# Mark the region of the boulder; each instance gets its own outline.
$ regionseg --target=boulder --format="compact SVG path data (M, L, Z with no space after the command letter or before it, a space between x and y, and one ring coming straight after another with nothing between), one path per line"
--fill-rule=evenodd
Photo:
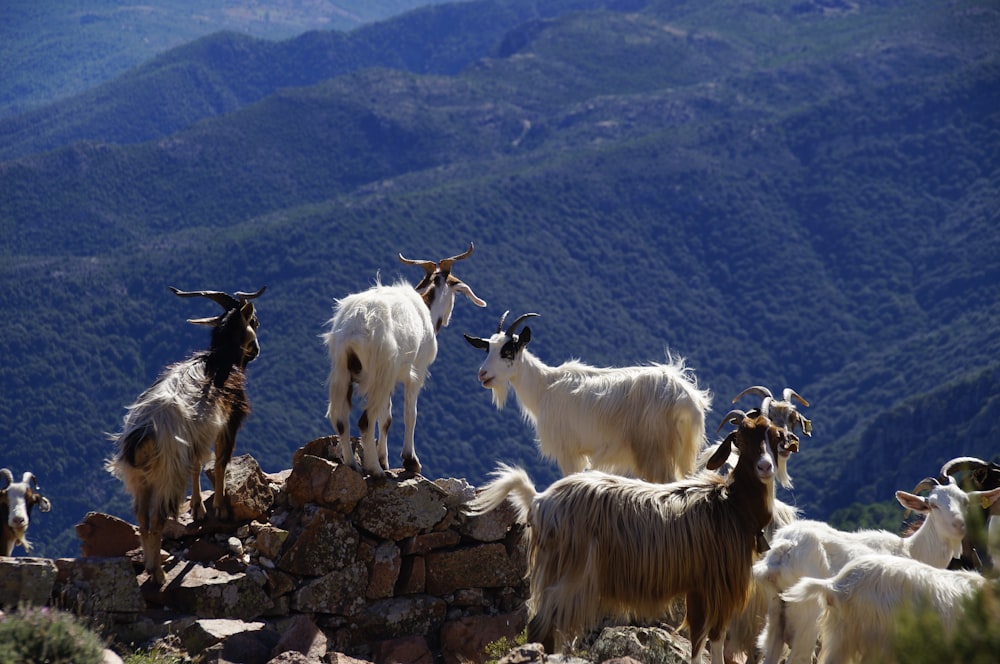
M137 527L117 517L97 512L88 512L83 521L76 525L75 530L81 542L81 556L86 557L123 557L130 551L141 546Z

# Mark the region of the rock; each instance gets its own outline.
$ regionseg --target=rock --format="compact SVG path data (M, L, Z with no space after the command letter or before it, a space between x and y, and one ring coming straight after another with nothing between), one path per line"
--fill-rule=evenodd
M277 560L281 552L282 547L289 535L289 531L266 524L257 529L254 547L260 555L272 560Z
M57 578L57 566L52 560L43 558L17 558L0 556L0 607L11 610L24 606L44 606L48 604Z
M517 512L511 501L506 501L495 509L480 515L468 517L459 528L459 532L463 535L481 542L493 542L502 540L515 524Z
M318 661L327 654L327 637L308 616L299 614L279 623L278 630L280 637L278 642L272 651L272 658L287 652L295 652L305 656L308 661Z
M422 636L410 636L407 637L384 641L377 643L373 649L373 657L376 664L434 664L434 658L428 646L426 639Z
M398 596L424 593L426 589L426 565L423 556L409 556L402 559L401 567L395 590L395 594Z
M526 613L522 611L517 613L493 616L471 616L444 623L440 629L441 654L444 664L470 664L476 662L483 662L487 660L486 645L505 637L512 643L526 625Z
M362 528L383 539L396 541L430 531L449 514L444 502L447 494L431 482L420 476L399 480L388 475L383 483L377 484L359 504L355 513L356 523Z
M117 517L97 512L88 512L83 521L76 525L75 530L81 542L81 556L86 557L123 557L130 551L141 546L137 527Z
M259 582L245 572L231 573L190 562L176 566L167 572L167 583L161 592L164 603L179 610L194 614L203 618L232 618L250 621L272 608L272 603Z
M351 512L355 507L367 494L367 486L361 475L346 465L311 455L305 454L297 461L285 485L285 489L293 505L300 506L312 503L329 507L345 513Z
M369 581L366 595L366 599L385 599L393 596L395 586L400 574L402 559L399 548L395 543L388 541L383 541L375 547L372 561L369 567Z
M304 613L326 613L352 616L362 609L365 603L364 595L368 584L367 570L363 563L356 560L344 566L308 583L292 595L291 608Z
M204 649L196 661L200 664L266 664L271 658L270 653L277 639L277 634L268 630L255 630L237 633L212 646Z
M294 539L277 564L278 568L289 573L306 576L321 576L342 568L356 560L360 535L341 513L328 508L309 506L303 509L304 515L303 522Z
M543 664L546 660L544 648L538 643L531 643L515 647L506 655L499 660L498 664Z
M443 595L461 588L514 586L521 582L524 575L524 567L517 564L508 554L504 544L494 543L443 552L432 552L426 556L426 592L432 595Z
M401 550L404 555L425 554L433 550L453 547L457 545L461 542L461 536L456 532L452 530L443 530L419 535L405 539L401 543Z
M682 664L689 661L690 644L666 630L652 627L627 627L604 628L588 650L599 661L628 657L637 660L643 664Z
M246 622L241 620L223 619L198 619L188 626L180 634L180 639L186 651L191 654L197 654L208 648L217 644L234 635L245 632L261 630L266 626L264 622Z
M358 615L353 618L358 627L352 635L356 644L370 643L382 639L392 639L415 635L429 634L437 630L445 617L447 605L441 598L425 595L418 595L369 602Z
M274 496L267 478L254 458L250 454L233 457L228 465L225 478L227 498L232 510L232 517L234 521L265 520L274 500Z
M128 614L137 614L145 607L132 563L126 558L79 558L75 559L59 559L55 562L58 572L54 593L59 599L61 605L79 613L94 615L119 614L119 618L128 619Z

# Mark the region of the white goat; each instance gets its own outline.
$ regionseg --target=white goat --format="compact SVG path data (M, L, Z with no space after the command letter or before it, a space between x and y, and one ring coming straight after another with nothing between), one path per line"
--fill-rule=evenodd
M940 618L945 629L952 630L959 619L963 601L985 586L987 580L977 572L944 570L918 561L885 554L867 554L852 559L832 578L823 579L808 577L802 579L781 596L789 606L800 605L825 607L821 631L822 644L818 660L819 664L846 664L850 662L892 661L891 644L896 610L903 607L930 610Z
M0 471L0 478L5 482L0 488L0 556L11 556L15 545L18 544L30 553L32 546L25 535L30 522L30 512L36 504L41 512L48 512L51 508L51 502L40 493L37 481L33 473L27 471L23 474L21 482L14 482L12 471L3 467Z
M122 432L111 436L117 443L117 453L106 464L106 469L121 480L132 497L139 528L146 570L159 586L166 581L160 557L163 527L167 518L176 515L185 496L188 479L192 482L191 514L197 520L208 516L199 487L202 468L213 458L214 512L222 519L230 516L225 483L226 468L233 454L237 433L250 409L245 387L247 364L259 356L260 348L256 332L259 324L252 300L265 292L263 288L254 293L238 292L232 295L217 291L172 291L180 297L205 297L222 306L226 312L214 317L188 320L192 323L212 326L211 347L169 367L127 409Z
M971 499L996 500L1000 495L1000 488L993 494L966 494L953 480L943 485L936 485L926 498L902 491L896 491L896 498L905 508L926 514L923 524L913 535L905 538L885 530L840 531L820 521L800 520L777 531L770 549L754 567L755 579L772 593L772 599L804 577L826 578L835 574L856 556L871 553L883 553L918 560L940 569L945 568L951 559L959 555L966 530L965 514ZM799 603L794 609L777 600L769 604L767 624L759 639L765 662L775 664L780 661L785 643L790 645L788 664L809 664L815 647L823 607L817 603Z
M700 662L706 639L711 640L712 661L721 664L724 631L732 615L742 607L750 590L752 555L761 542L761 531L771 519L771 491L774 469L768 438L783 438L789 434L763 417L746 418L726 439L706 467L716 469L728 456L732 443L740 449L739 461L726 479L710 471L674 483L660 484L594 471L570 474L538 494L524 470L501 465L494 478L467 507L470 514L480 514L496 508L510 496L526 529L530 586L528 640L541 642L549 653L594 626L606 615L661 619L673 597L684 596L692 648L690 662Z
M959 560L952 564L952 568L975 569L992 568L1000 558L1000 501L996 501L991 505L984 505L973 510L981 510L978 518L985 522L985 532L972 528L963 542L963 554ZM973 457L964 456L951 459L943 464L936 479L940 482L945 482L949 476L957 476L960 485L969 490L986 491L1000 487L1000 464ZM913 491L918 492L921 484Z
M338 436L343 460L360 472L351 444L349 422L354 384L367 402L358 422L362 444L363 469L373 477L381 478L388 468L387 437L391 421L391 395L397 383L404 384L404 414L405 436L402 457L404 469L419 474L421 466L414 448L414 431L417 413L417 398L437 353L436 332L449 324L456 292L463 294L477 306L486 307L486 302L477 297L471 288L451 273L454 262L469 257L475 248L471 242L468 251L437 262L405 259L400 253L399 259L406 264L419 265L425 270L425 277L414 287L404 282L385 287L379 283L367 290L338 300L329 327L323 338L329 350L330 361L328 417ZM376 451L375 426L380 428Z
M681 358L664 364L616 368L595 368L574 360L551 368L525 349L531 338L530 327L515 332L524 320L539 314L522 314L503 332L505 313L495 333L488 339L464 335L470 344L488 352L478 374L483 387L492 390L493 402L499 410L505 405L509 385L515 389L524 418L534 424L541 453L556 462L565 476L589 467L636 476L651 482L671 482L693 472L697 456L705 441L705 416L711 405L710 392L698 389L696 380Z

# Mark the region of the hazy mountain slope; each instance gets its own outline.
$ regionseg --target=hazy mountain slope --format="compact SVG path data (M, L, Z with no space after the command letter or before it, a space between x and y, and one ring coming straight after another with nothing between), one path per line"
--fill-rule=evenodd
M997 63L968 43L949 45L949 22L929 23L907 38L871 27L902 16L891 5L830 17L764 14L744 32L721 2L716 25L685 5L625 16L595 12L525 23L509 33L496 54L451 77L371 70L275 96L154 143L126 147L86 144L0 164L6 354L0 362L0 419L8 439L2 465L34 469L57 501L34 537L45 551L73 552L72 525L90 508L129 513L123 490L100 466L125 407L169 363L206 344L205 331L182 322L212 310L172 296L166 288L270 288L260 301L262 355L250 368L251 415L236 447L270 470L285 468L295 447L331 430L324 417L326 361L319 336L335 299L374 281L418 277L394 256L439 257L476 242L476 254L455 269L491 306L482 311L459 301L420 403L416 447L429 476L458 475L479 483L499 460L525 464L541 484L555 477L554 465L540 460L514 403L497 413L475 378L482 354L463 342L461 332L488 335L505 309L542 313L533 323L532 350L550 364L574 357L604 365L662 360L666 348L684 355L716 397L710 428L748 384L790 385L811 400L816 434L793 461L796 492L785 496L820 518L856 499L891 499L884 486L910 486L936 468L935 454L974 452L988 457L995 442L983 409L995 400L1000 303L995 256L1000 240ZM968 407L924 418L906 416L955 399ZM401 430L390 434L390 459L398 459Z
M229 30L268 39L281 39L318 29L347 30L441 0L351 0L308 2L281 0L263 3L240 0L188 1L148 1L138 6L101 0L83 2L10 0L4 4L0 26L0 62L6 75L0 80L0 116L12 115L92 88L169 49L214 32Z
M367 67L391 67L413 72L452 74L489 52L505 32L528 18L551 16L578 7L600 7L606 3L595 0L550 0L542 4L529 0L495 0L487 2L470 2L424 7L395 20L364 26L351 32L313 31L283 41L273 42L234 32L217 33L173 49L112 80L67 99L0 120L0 158L9 159L85 140L114 143L136 143L166 136L206 118L237 110L285 87L309 85Z

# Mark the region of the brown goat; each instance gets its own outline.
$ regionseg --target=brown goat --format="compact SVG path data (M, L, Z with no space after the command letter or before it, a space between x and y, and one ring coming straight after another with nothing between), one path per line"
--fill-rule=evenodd
M687 600L687 622L692 644L691 662L699 662L707 638L711 640L713 662L722 663L723 640L728 622L745 604L751 587L754 553L762 546L761 531L771 521L774 466L768 438L783 440L791 434L762 416L743 418L706 465L713 470L726 460L734 442L739 451L738 463L725 479L710 471L671 484L658 484L592 471L573 474L553 483L545 492L537 493L524 470L502 466L469 507L469 513L478 514L496 508L510 495L527 529L530 590L528 640L541 642L549 653L594 626L607 615L653 619L665 616L672 598L680 596Z
M229 518L229 507L225 491L225 472L234 450L237 431L250 410L245 388L245 366L258 356L260 349L256 333L258 322L252 300L264 292L262 287L258 292L228 294L216 291L172 292L182 297L206 297L223 306L225 312L218 316L188 321L213 326L210 349L171 366L128 408L122 432L113 436L118 446L117 455L105 465L109 471L124 482L126 489L133 498L147 572L161 586L165 580L160 554L163 526L168 517L175 516L185 496L188 478L192 481L191 514L197 520L208 515L201 495L200 476L202 469L214 455L214 508L220 518Z

